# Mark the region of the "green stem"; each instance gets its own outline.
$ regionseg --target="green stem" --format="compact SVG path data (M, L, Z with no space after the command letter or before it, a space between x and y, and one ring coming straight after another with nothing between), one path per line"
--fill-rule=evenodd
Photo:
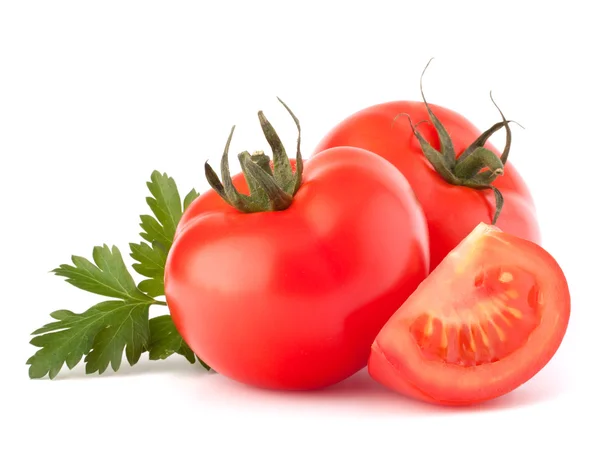
M298 134L296 160L296 171L294 172L282 142L275 130L262 111L257 112L262 130L273 152L273 168L268 156L259 150L252 155L248 152L243 152L238 155L242 170L250 192L249 196L239 193L233 183L228 162L228 155L235 125L231 130L221 161L221 180L208 163L205 163L205 175L211 187L229 204L241 212L247 213L285 210L291 205L294 196L302 182L303 163L300 148L300 125L298 120L286 104L278 98L280 102L292 117L298 129Z
M512 135L509 124L514 121L507 120L490 93L490 97L494 105L498 110L502 119L484 132L463 151L461 155L457 158L448 132L429 106L423 92L423 76L431 61L430 59L421 75L420 84L421 95L430 120L436 130L440 145L439 151L432 147L413 124L409 116L410 125L421 147L423 153L435 171L449 184L481 190L490 188L494 193L496 206L492 220L492 224L496 223L503 207L504 199L501 192L495 187L491 185L496 178L503 175L512 142ZM500 156L484 147L489 138L495 133L504 128L506 132L506 138L504 150Z
M420 89L422 98L431 120L438 133L438 135L440 142L440 152L444 158L446 165L450 171L453 169L456 162L456 157L452 141L448 133L442 125L440 121L435 114L434 114L426 100L423 89L423 77L433 58L431 58L425 67L421 75L420 82Z
M296 161L296 171L294 175L294 183L291 194L294 195L298 190L302 182L303 168L303 161L301 153L301 128L300 123L297 117L287 105L284 101L277 97L278 101L283 105L294 121L297 128L298 134L297 140Z
M254 162L269 175L273 175L272 169L270 163L270 158L262 151L255 151L251 156L252 161Z
M274 170L273 174L275 180L280 187L288 187L292 182L293 176L290 162L282 142L271 123L267 119L262 111L258 111L258 115L259 121L265 137L271 148L273 154Z
M252 161L250 154L246 152L240 154L240 161L245 173L257 183L267 195L267 199L271 203L269 210L273 211L280 210L284 210L292 204L293 197L284 191L277 183L275 179L262 169L259 165ZM249 179L247 183L251 183Z
M482 169L487 168L494 174L497 176L503 174L504 166L499 157L493 152L483 147L477 147L474 152L465 159L457 164L454 172L457 177L462 180L470 180L479 173Z

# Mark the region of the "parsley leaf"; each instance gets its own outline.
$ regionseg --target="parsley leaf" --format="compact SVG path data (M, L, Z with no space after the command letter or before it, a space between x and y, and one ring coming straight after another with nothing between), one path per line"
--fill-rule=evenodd
M182 355L191 363L195 363L196 359L200 362L202 366L208 370L211 368L199 359L183 340L176 328L170 315L164 315L150 319L150 326L151 338L149 350L149 356L150 360L154 360L165 359L175 353Z
M191 203L199 196L199 193L194 189L192 189L186 196L183 203L185 212Z
M157 302L139 290L124 264L122 256L117 247L96 246L93 251L94 264L84 257L72 256L74 266L65 264L52 271L57 275L67 277L66 281L77 287L90 292L120 299L99 303L80 315L67 310L55 311L51 315L57 322L50 323L32 333L35 337L31 340L31 344L41 348L26 362L31 366L29 370L31 378L40 378L48 374L51 379L57 375L65 362L71 370L86 354L86 373L98 372L103 373L109 365L116 371L120 366L124 348L128 362L132 365L138 361L143 351L147 348L149 340L149 306Z
M96 305L95 309L108 313L105 319L107 326L99 332L94 341L92 351L86 356L86 373L93 373L97 371L101 374L105 371L109 363L114 371L118 370L120 366L124 347L127 360L131 366L137 363L141 355L147 349L150 336L149 326L149 311L150 303L130 303L118 301L113 303L109 301Z
M28 360L30 378L41 378L48 375L50 379L55 378L65 363L70 370L85 357L86 373L104 373L109 365L116 372L122 363L123 350L130 365L136 364L144 352L148 351L151 360L164 359L177 352L193 364L197 359L206 369L210 369L201 359L197 357L181 337L169 314L149 319L149 309L151 305L167 305L162 301L157 301L153 297L164 295L164 271L168 252L172 244L177 225L183 213L199 195L193 188L182 202L175 181L166 174L154 171L147 185L153 197L145 198L156 218L149 215L141 215L142 238L148 242L130 243L131 257L137 262L132 265L136 272L147 278L137 285L129 272L117 247L98 246L93 249L93 262L80 256L71 256L72 264L64 264L53 270L56 275L64 277L68 283L83 290L111 298L78 314L68 310L60 310L49 314L57 321L49 323L33 332L30 344L40 348Z
M138 286L141 291L152 297L164 295L164 275L167 253L161 245L154 243L152 246L144 242L138 244L130 243L131 257L138 262L132 265L133 269L140 275L150 278L143 281Z
M144 231L140 234L148 243L159 242L168 251L171 246L177 225L182 215L182 205L181 200L177 186L174 180L165 173L154 171L151 176L151 181L147 182L147 186L153 197L147 197L146 201L156 218L145 215L140 216L142 221L141 226Z
M53 270L56 275L65 277L67 282L83 290L97 294L122 299L133 299L146 302L150 298L143 294L137 287L126 267L119 249L114 245L111 250L107 245L93 247L93 258L95 265L85 258L77 256L72 256L72 261L75 266L64 264Z
M180 195L175 181L166 174L154 171L147 185L153 197L147 197L146 201L156 218L149 215L140 215L142 231L139 235L149 243L142 242L138 244L130 243L131 256L136 262L133 266L134 270L141 275L150 278L141 282L138 287L143 292L152 297L164 295L164 270L168 252L172 244L176 228L184 211L199 195L194 188L185 197L182 205Z
M126 357L131 366L136 364L149 341L148 315L150 303L136 302L132 303L120 300L100 302L80 315L67 310L56 311L50 314L57 322L50 323L32 333L36 336L29 343L40 348L28 361L30 378L41 378L48 374L50 379L54 379L65 363L70 370L81 361L82 357L86 354L86 374L97 372L102 375L110 363L114 372L120 368L124 347L126 350Z

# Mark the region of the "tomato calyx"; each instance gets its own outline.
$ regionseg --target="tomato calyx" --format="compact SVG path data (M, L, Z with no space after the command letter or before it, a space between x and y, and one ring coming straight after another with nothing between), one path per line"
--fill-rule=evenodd
M302 182L303 162L300 148L301 138L301 130L299 121L288 106L281 99L277 98L292 117L296 125L298 132L296 159L296 168L294 172L281 140L273 127L267 119L262 111L258 111L258 116L263 133L272 150L273 156L272 165L269 157L260 150L251 155L247 150L237 155L250 192L249 195L242 194L234 187L228 162L229 150L235 127L233 126L228 138L221 161L221 181L207 161L205 165L205 175L210 185L219 195L225 201L240 212L247 213L285 210L291 205L295 194L300 187Z
M507 120L490 93L490 98L502 117L502 121L496 123L484 132L457 158L453 144L449 134L440 121L434 114L426 100L423 90L422 80L425 72L431 61L431 59L421 74L420 85L421 95L431 121L437 133L440 144L439 151L429 144L418 130L418 125L414 125L408 116L410 125L418 141L425 156L439 175L448 183L480 190L489 189L494 191L496 206L492 224L496 224L504 203L502 193L492 184L496 178L504 174L504 167L508 158L512 139L512 135L509 123L515 121ZM483 146L491 136L502 128L506 130L505 148L500 156Z

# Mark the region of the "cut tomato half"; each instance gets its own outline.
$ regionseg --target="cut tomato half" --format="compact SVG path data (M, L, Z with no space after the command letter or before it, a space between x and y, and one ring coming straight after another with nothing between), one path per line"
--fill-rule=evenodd
M546 365L556 352L565 335L570 315L570 294L564 274L552 256L536 244L503 232L497 227L481 224L459 244L423 282L382 328L372 347L368 368L371 376L384 385L399 392L428 402L449 405L462 405L482 402L508 393L530 379Z

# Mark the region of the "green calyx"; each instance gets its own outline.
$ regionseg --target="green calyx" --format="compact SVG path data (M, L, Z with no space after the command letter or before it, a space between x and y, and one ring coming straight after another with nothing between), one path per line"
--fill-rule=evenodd
M495 124L483 133L457 158L450 136L439 120L432 111L424 96L422 84L422 77L429 64L430 60L422 74L420 88L422 98L427 109L430 120L436 130L440 144L440 151L434 149L424 138L409 118L410 125L419 142L425 156L440 176L447 182L454 185L467 187L480 190L487 189L492 190L495 196L496 206L492 224L496 223L502 209L504 200L500 191L492 185L496 178L504 174L504 167L507 161L511 145L512 135L509 125L511 121L506 119L504 115L491 96L492 101L502 117L502 121ZM506 130L505 148L500 156L483 146L491 136L502 128Z
M299 121L290 109L282 100L278 98L279 102L284 106L295 122L298 132L296 159L296 171L294 172L282 142L271 124L261 110L257 113L264 135L272 150L273 156L273 163L272 168L270 158L260 150L251 155L247 150L237 155L245 178L249 188L250 195L241 194L234 186L229 167L228 158L229 150L235 126L231 129L221 161L221 181L209 164L205 162L205 175L211 187L229 204L241 212L248 213L285 210L292 204L294 195L298 190L302 181L303 163L300 149L301 137L301 130Z

